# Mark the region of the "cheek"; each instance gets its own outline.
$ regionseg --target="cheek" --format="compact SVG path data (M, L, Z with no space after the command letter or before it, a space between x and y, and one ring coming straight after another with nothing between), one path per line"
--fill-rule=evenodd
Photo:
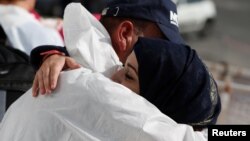
M115 52L118 52L119 51L118 44L118 43L113 40L112 43L113 49L114 47Z
M124 69L121 70L116 72L111 78L114 82L118 83L128 88L134 92L138 94L139 94L139 82L135 81L130 81L126 79L125 78L125 73Z
M138 82L133 82L123 81L121 84L128 88L134 92L138 94L139 94L139 84L136 83Z
M110 35L111 40L112 44L113 47L116 52L119 50L119 41L118 41L116 36L113 31Z

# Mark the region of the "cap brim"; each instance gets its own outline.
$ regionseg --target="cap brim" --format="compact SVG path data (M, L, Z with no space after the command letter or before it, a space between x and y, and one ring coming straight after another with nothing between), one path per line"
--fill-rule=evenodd
M185 44L185 43L179 32L180 31L173 31L175 30L168 27L165 25L163 25L159 23L157 23L157 24L165 36L171 41L178 44Z

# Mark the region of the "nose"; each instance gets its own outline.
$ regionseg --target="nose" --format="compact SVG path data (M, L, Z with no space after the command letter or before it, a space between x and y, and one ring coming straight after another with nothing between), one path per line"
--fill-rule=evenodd
M121 84L124 78L125 74L125 73L124 69L121 69L114 74L113 75L111 78L111 80L112 80L117 83Z

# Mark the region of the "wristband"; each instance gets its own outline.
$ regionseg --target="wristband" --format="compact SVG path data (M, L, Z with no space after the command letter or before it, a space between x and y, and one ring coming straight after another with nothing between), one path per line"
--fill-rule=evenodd
M43 56L43 60L42 58L43 61L47 59L49 56L57 54L60 55L65 56L65 53L61 52L57 50L52 50L48 51L40 53L41 56Z

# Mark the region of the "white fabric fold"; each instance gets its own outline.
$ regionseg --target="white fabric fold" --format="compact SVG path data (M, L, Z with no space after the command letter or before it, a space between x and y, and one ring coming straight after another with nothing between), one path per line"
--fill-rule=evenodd
M84 67L90 69L95 72L99 72L103 73L108 77L113 74L117 67L123 65L119 61L119 59L111 45L111 41L110 37L108 33L101 23L90 13L82 6L78 4L72 4L65 9L64 20L64 27L65 43L68 51L71 56L80 64Z
M0 130L0 137L1 141L49 141L53 140L68 141L154 141L201 141L205 140L201 133L193 131L192 127L185 125L177 124L171 119L163 114L155 107L145 99L135 94L127 88L113 82L99 73L94 73L90 70L81 68L81 69L66 72L62 73L59 83L59 87L49 96L40 96L36 98L31 97L31 91L29 91L11 106L4 118Z

